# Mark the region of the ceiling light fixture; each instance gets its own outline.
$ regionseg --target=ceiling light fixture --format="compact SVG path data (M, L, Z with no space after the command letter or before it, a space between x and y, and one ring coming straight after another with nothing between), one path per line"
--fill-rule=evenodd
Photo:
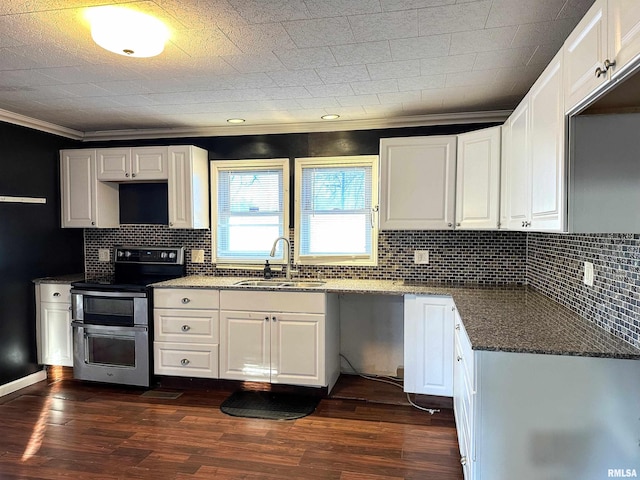
M335 120L341 117L337 114L328 114L322 116L321 119L326 120Z
M245 122L245 119L239 118L229 118L231 119L227 119L227 122L231 124L240 124Z
M169 32L166 26L159 20L149 15L122 7L108 6L89 8L85 14L91 26L92 38L98 45L107 50L124 56L137 57L152 57L158 55L164 50L165 44L169 37Z

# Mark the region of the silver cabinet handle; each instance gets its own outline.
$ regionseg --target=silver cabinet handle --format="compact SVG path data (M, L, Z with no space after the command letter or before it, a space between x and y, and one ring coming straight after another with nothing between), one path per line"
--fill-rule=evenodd
M269 317L267 316L265 316L265 321L269 322L267 321L269 321Z
M276 316L273 316L272 318L272 322L273 320L274 322L277 321L277 320Z
M614 60L612 61L608 59L607 58L604 62L604 65L605 71L609 71L608 70L616 65L616 61Z
M453 224L452 223L448 223L448 227L451 227L449 228L453 227Z
M91 224L93 226L95 226L95 221L92 221Z
M461 457L460 461L461 465L465 466L467 462L467 458L468 457L465 456Z
M457 360L459 363L462 359L462 356L457 356Z
M134 172L131 176L134 178L135 176L136 178L136 174Z
M461 225L460 221L459 223L458 221L456 224L456 227L460 227Z
M186 304L190 303L190 299L186 297L184 297L185 298L182 298L181 302L183 303L181 304Z
M184 324L181 328L181 330L184 332L188 332L191 328L190 326L185 324L185 326Z
M184 358L183 358L180 362L182 366L186 366L190 364L190 361L188 359Z
M460 324L456 324L455 328L456 330L460 330Z
M173 226L173 223L171 222L170 221L169 226Z
M54 292L53 295L53 297L60 297L61 294L58 292Z
M606 75L606 69L602 69L599 67L597 67L595 71L595 75L598 79L599 78L602 76Z
M125 177L129 178L127 177L129 177L129 173L125 173Z

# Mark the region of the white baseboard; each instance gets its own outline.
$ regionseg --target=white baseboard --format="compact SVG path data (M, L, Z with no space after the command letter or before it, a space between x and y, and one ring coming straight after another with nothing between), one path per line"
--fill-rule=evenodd
M40 371L3 385L0 385L0 397L4 396L26 387L34 384L47 378L47 374L45 369Z

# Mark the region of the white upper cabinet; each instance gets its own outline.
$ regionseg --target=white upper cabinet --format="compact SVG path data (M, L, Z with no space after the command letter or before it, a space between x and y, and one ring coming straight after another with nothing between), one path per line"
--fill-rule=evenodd
M508 144L508 151L504 152L503 160L505 164L506 174L505 198L502 207L505 211L506 223L503 227L514 230L526 229L529 216L530 180L529 119L529 106L527 96L514 111L509 119Z
M117 185L107 184L98 181L96 175L96 151L92 149L81 149L79 150L64 150L60 152L61 162L61 222L63 228L111 228L119 226L118 193Z
M168 150L169 177L168 182L168 207L169 224L170 228L178 228L195 229L208 228L210 223L209 214L208 153L204 150L193 146L170 146Z
M456 142L456 136L430 136L426 137L408 137L381 139L380 144L381 171L380 222L380 230L401 230L452 229L454 225Z
M640 53L640 3L636 0L597 0L567 39L564 45L565 65L564 70L566 99L565 112L576 112L589 104L600 92L614 81L623 77L635 67Z
M565 145L565 125L562 74L562 52L559 52L542 74L520 104L514 111L504 127L505 143L502 160L503 168L503 199L501 207L502 227L513 230L561 231L566 230Z
M607 68L604 63L607 58L607 0L597 0L591 8L574 29L565 42L564 47L564 54L565 86L566 98L565 111L569 112L592 93L605 84L608 77Z
M129 181L164 180L168 179L167 147L159 147L110 148L97 149L97 163L98 167L97 178L101 181L112 181L116 182Z
M532 230L564 231L566 227L566 215L565 144L566 121L565 123L562 75L562 50L553 60L533 86L529 93L530 133L529 137L531 154L530 209L529 223Z
M499 223L501 126L499 126L458 135L456 195L456 229L498 229Z

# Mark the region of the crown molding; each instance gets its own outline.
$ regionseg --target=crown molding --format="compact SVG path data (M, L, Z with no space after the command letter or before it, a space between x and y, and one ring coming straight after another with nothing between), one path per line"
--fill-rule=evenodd
M139 129L92 131L85 132L83 141L135 140L140 139L230 136L320 132L344 131L427 126L453 124L504 122L511 113L511 110L495 110L497 111L474 112L397 117L366 120L330 121L299 123L250 125L227 125L215 127L172 128L156 129Z
M502 110L394 117L364 120L327 121L317 122L272 124L248 125L228 125L213 127L200 127L108 130L83 132L0 109L0 121L14 124L84 142L99 141L169 138L231 136L300 133L366 130L458 124L504 122L511 113L511 110Z
M76 140L83 140L85 136L84 132L65 127L12 112L6 110L0 109L0 121L9 123L60 136Z

